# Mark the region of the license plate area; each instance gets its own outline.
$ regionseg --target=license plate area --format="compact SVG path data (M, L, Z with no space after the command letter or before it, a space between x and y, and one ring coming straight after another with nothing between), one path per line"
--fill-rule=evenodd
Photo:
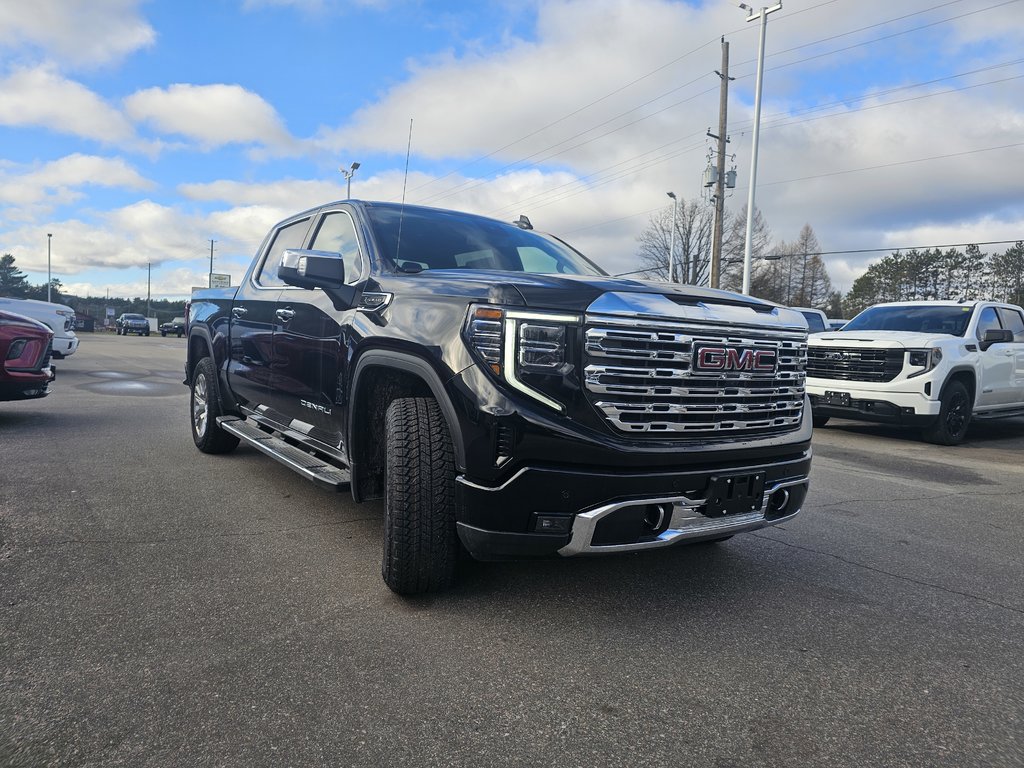
M763 472L756 473L713 476L709 482L707 499L703 512L707 517L722 517L733 514L748 513L760 510L763 504L765 477Z
M851 398L850 393L838 391L826 391L822 398L823 404L828 405L846 407L851 407Z

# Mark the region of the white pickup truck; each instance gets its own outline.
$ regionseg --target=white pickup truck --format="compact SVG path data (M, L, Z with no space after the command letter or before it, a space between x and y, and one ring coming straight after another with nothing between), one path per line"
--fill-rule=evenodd
M79 345L79 340L74 331L76 320L75 311L69 306L31 299L19 299L0 296L0 310L32 318L47 325L54 332L52 354L53 358L59 359L69 356L75 352Z
M925 440L951 446L964 440L971 418L980 419L1024 415L1024 311L1018 306L996 302L915 301L874 305L860 313L841 330L809 336L806 390L809 394L815 426L823 426L832 417L922 426Z

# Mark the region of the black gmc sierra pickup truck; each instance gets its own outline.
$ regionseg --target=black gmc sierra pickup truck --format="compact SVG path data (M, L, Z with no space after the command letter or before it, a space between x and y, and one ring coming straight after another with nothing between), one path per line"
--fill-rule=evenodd
M280 223L268 234L239 287L196 291L190 306L185 383L191 388L191 424L195 445L205 453L224 453L243 441L330 490L349 490L356 501L385 498L382 576L390 589L403 594L443 589L454 579L460 549L481 560L634 551L691 541L715 541L786 520L797 514L807 493L812 422L805 395L806 323L799 313L748 297L709 289L611 277L563 241L534 231L524 216L514 225L456 211L346 200L300 213Z

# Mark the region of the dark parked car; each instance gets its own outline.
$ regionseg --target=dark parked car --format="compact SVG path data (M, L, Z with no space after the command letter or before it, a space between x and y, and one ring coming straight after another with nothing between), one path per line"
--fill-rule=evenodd
M150 336L150 330L149 322L143 315L135 313L124 313L115 320L116 331L118 335L127 335L131 333L135 333L139 335Z
M176 317L170 322L164 323L159 326L161 336L165 337L169 334L174 334L180 338L184 335L186 328L186 321L184 317Z
M15 400L41 398L49 394L48 383L54 379L54 372L50 366L53 332L45 325L30 318L11 313L0 311L0 396L0 400Z

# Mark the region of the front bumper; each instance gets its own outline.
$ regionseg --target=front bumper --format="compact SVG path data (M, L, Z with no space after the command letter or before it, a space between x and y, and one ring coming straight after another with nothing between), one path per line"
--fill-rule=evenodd
M526 467L499 487L485 487L459 476L460 516L457 526L463 545L478 560L496 560L555 555L569 556L654 549L686 541L699 541L778 524L798 514L809 487L810 448L795 455L746 465L673 471L633 472ZM752 505L728 514L709 517L709 494L719 478L756 476L763 490Z

